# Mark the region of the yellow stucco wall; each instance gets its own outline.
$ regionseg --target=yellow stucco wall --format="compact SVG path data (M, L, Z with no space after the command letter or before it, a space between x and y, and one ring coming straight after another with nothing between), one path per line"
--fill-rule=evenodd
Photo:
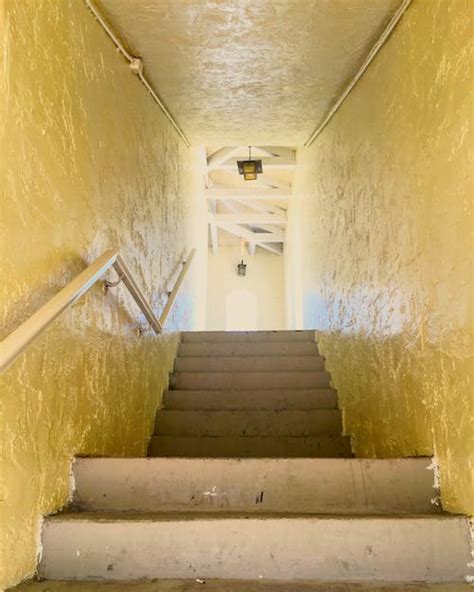
M0 97L1 175L2 338L9 333L86 265L108 248L117 246L157 311L163 306L166 283L185 251L193 245L200 249L166 335L137 337L136 328L145 320L122 286L104 295L98 285L60 319L29 349L1 379L0 587L11 585L35 571L40 517L61 507L68 499L70 462L73 455L144 455L156 408L175 350L178 328L203 328L205 313L206 214L197 176L198 153L185 147L81 0L10 0L0 3L2 60Z
M289 320L293 326L316 327L344 411L346 432L355 435L355 451L359 456L437 455L440 465L443 508L453 512L474 513L473 473L472 380L472 183L469 156L472 141L470 108L472 104L470 61L472 0L416 0L355 89L310 149L299 150L294 199L290 204L286 261Z

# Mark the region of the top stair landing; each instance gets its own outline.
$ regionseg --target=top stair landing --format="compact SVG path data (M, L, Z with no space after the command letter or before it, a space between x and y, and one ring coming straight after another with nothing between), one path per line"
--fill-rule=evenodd
M178 358L184 357L188 358L195 357L269 357L276 360L289 356L315 356L319 355L318 347L315 341L315 331L267 331L245 332L218 332L183 332L178 351Z

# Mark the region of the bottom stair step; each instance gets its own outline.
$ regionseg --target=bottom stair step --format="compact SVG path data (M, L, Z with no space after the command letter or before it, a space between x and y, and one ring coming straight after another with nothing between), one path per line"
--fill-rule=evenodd
M39 577L54 579L129 580L159 578L176 578L273 579L277 580L312 579L333 581L464 582L470 555L467 519L460 517L443 515L394 517L366 516L337 516L331 517L285 514L271 514L257 517L247 514L231 514L225 515L185 513L169 514L78 513L57 515L46 520L43 527L42 556L39 568Z
M194 437L155 436L151 438L148 454L153 457L220 457L255 458L270 457L331 458L352 457L350 437L338 436L308 437Z
M224 580L208 579L204 580L195 578L190 580L155 580L151 582L128 582L54 581L29 581L11 590L17 592L166 592L472 592L472 587L467 584L409 584L379 583L375 584L367 583L338 583L311 581L282 581L278 582L266 580Z

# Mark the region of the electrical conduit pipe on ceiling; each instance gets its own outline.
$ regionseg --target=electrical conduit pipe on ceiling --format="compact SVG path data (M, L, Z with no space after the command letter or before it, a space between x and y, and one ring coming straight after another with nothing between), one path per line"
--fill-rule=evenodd
M101 14L94 4L92 0L84 0L86 5L107 34L112 40L118 49L129 63L132 72L137 75L166 117L188 148L190 148L191 144L187 137L181 129L163 102L154 90L145 76L143 72L143 60L134 56L127 50L122 42Z

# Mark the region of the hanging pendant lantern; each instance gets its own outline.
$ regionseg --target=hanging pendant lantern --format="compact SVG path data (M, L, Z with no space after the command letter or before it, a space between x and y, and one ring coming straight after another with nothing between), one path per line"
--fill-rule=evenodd
M262 164L262 160L252 160L251 155L251 146L249 146L249 156L248 160L242 161L237 162L239 174L243 175L245 181L252 180L257 180L257 174L261 174L263 171Z
M244 263L242 259L241 261L237 266L237 272L238 276L246 276L246 269L247 265L245 264Z

